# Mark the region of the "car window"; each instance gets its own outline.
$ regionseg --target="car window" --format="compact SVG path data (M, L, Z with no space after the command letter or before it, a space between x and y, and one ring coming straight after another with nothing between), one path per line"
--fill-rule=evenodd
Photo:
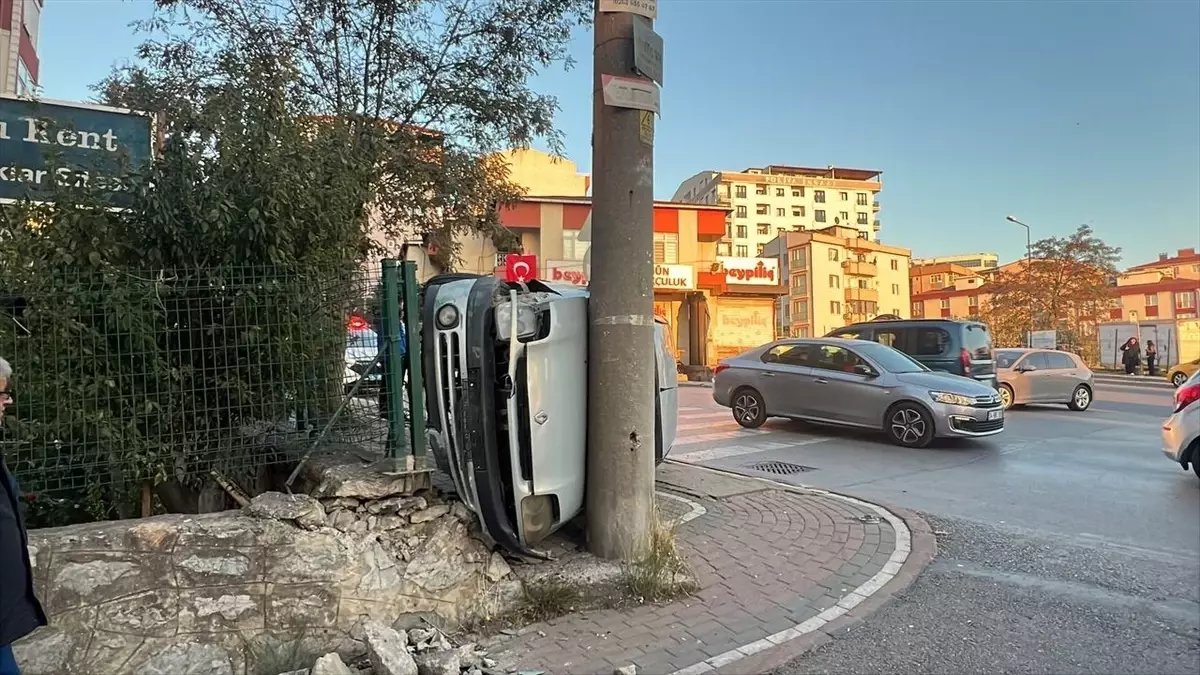
M998 368L1011 368L1016 361L1024 354L1024 352L1013 350L1001 350L996 352L996 364Z
M939 356L948 352L950 348L950 334L942 329L921 327L916 330L916 340L911 353L917 356Z
M788 365L807 365L807 352L806 345L798 344L784 344L775 346L766 352L761 359L765 362L771 362L780 363Z
M834 345L817 345L812 351L812 362L807 364L815 368L849 373L853 373L856 366L867 364L859 356L842 347Z
M1027 355L1019 364L1020 367L1032 367L1042 371L1050 368L1049 362L1045 353L1041 352L1035 352Z
M903 329L893 328L887 329L880 329L875 332L874 341L881 344L898 349L903 349Z
M893 373L929 372L929 368L904 352L881 344L865 344L856 348L865 356L884 370Z
M984 360L990 359L992 354L992 342L990 333L984 324L964 324L963 348L971 354L972 358Z
M1076 368L1075 362L1069 355L1062 353L1049 353L1045 355L1049 362L1049 367L1053 369L1062 369L1067 370Z

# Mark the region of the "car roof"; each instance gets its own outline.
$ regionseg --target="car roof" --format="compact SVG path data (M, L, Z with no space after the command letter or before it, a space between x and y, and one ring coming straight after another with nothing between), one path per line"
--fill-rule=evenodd
M940 318L915 318L911 319L877 319L852 323L843 328L866 326L896 324L942 324L965 325L977 325L986 326L987 324L981 321L971 320Z
M856 339L832 337L799 337L795 338L782 338L771 344L791 344L802 343L855 346L856 345L874 345L879 343L869 340Z

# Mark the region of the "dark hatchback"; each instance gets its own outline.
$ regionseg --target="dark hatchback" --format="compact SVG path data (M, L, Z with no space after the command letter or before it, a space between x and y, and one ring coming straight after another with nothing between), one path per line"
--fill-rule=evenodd
M991 334L986 324L980 322L945 319L913 319L909 320L878 320L853 324L830 332L826 337L869 340L890 346L908 354L932 370L948 372L972 378L994 387L998 386Z

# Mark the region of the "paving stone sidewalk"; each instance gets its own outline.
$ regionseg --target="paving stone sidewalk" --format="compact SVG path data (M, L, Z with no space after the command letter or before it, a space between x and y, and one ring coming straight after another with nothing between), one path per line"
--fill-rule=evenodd
M795 650L801 638L833 622L841 623L856 617L846 615L892 581L905 565L923 567L933 551L910 557L911 532L903 520L877 506L827 493L796 491L772 483L669 462L659 473L660 506L685 522L677 529L681 549L696 575L701 590L693 597L665 604L578 613L530 627L518 637L504 637L490 647L504 668L524 672L609 675L616 668L634 663L642 675L718 672L761 672L763 655L782 646ZM880 601L865 604L855 614L873 610Z

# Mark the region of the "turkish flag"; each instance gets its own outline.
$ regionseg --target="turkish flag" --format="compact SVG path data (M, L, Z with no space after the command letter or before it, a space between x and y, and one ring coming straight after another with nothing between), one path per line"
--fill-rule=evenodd
M533 255L509 254L505 259L505 279L509 282L527 282L536 279L538 274L537 265L537 256Z

